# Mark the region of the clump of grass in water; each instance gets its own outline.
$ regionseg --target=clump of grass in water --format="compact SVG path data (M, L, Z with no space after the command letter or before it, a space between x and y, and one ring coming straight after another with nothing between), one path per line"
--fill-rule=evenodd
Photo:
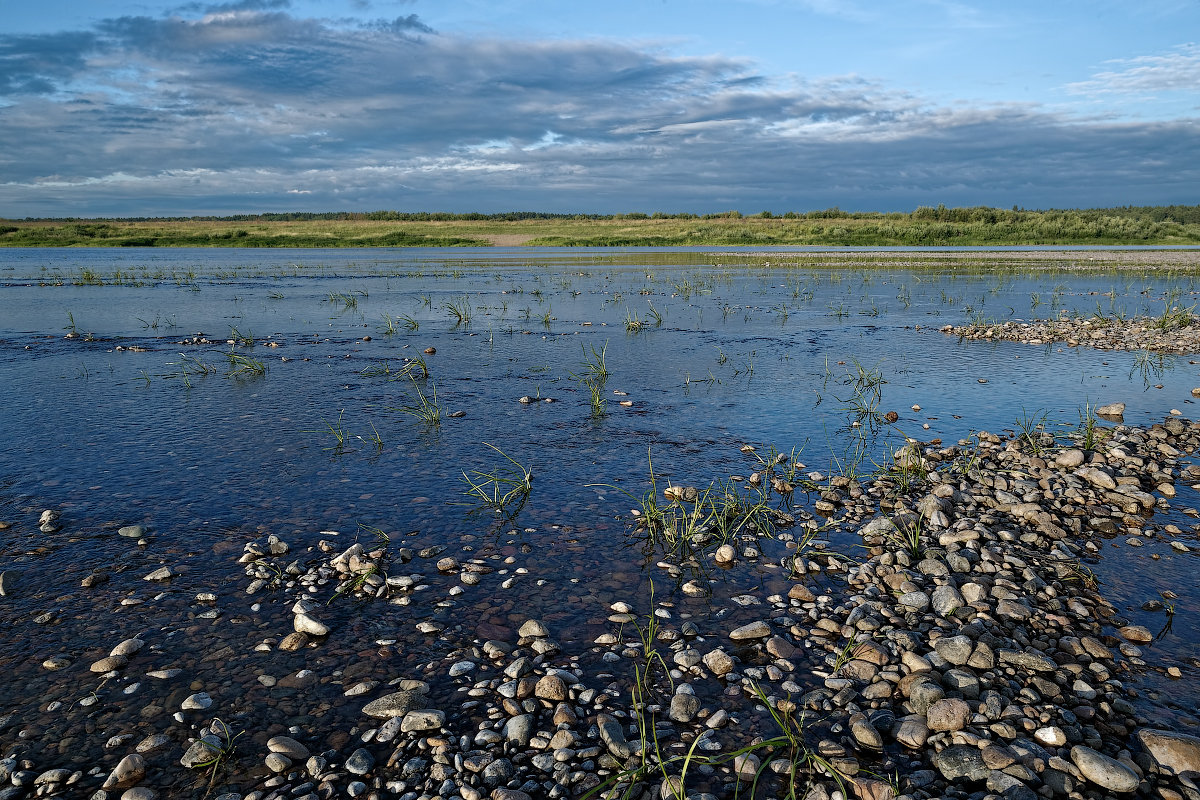
M599 351L592 345L590 358L588 352L588 347L584 345L584 358L583 367L579 373L570 373L571 379L580 383L589 390L591 415L592 419L598 419L606 415L606 406L607 402L604 392L605 383L610 374L607 368L606 361L607 340Z
M464 295L456 300L446 302L442 307L447 311L454 323L453 327L457 328L461 326L469 326L471 322L472 312L469 297Z
M266 374L268 368L263 361L232 351L225 354L230 364L226 376L240 379L261 377Z
M358 306L358 298L356 294L367 298L367 291L360 290L357 292L330 292L325 302L340 305L343 311L356 310Z
M432 380L428 380L429 394L427 395L422 391L416 379L410 376L412 388L416 395L415 402L406 406L400 406L395 409L415 417L427 424L435 427L440 425L443 410L437 398L436 387Z
M1039 455L1054 445L1054 435L1046 430L1048 416L1048 412L1042 412L1039 417L1037 412L1030 413L1023 409L1014 422L1017 429L1016 439L1018 443L1027 448L1032 455Z
M334 443L330 446L322 449L331 451L336 455L341 455L344 451L345 445L350 435L344 427L342 422L344 413L344 409L339 411L339 416L336 423L323 420L325 426L325 430L309 430L303 432L317 434L326 433L332 437Z
M192 388L191 377L196 376L203 377L215 373L218 369L211 364L207 364L197 357L185 354L180 354L180 361L175 365L179 368L174 372L163 374L163 378L180 378L186 388Z
M195 768L209 770L209 778L204 797L209 795L215 785L219 772L226 768L236 752L236 742L243 735L244 730L235 734L229 726L219 719L214 719L209 731L219 737L219 742L215 744L205 739L200 739L212 754L209 758L195 764Z
M472 470L470 474L462 471L462 477L469 487L464 494L476 502L478 508L486 508L509 519L514 518L527 502L532 489L532 471L494 445L484 442L484 445L504 458L508 463L490 471Z
M381 315L383 320L380 331L383 335L393 335L399 332L401 328L411 332L415 331L419 329L419 322L409 315L402 315L395 317L385 312Z

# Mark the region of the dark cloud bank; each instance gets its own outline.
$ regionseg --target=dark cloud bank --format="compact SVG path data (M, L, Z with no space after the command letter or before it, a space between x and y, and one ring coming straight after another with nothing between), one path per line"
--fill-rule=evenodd
M89 30L42 35L0 35L0 160L0 216L193 214L302 209L629 211L802 210L832 206L866 210L909 209L921 204L1059 207L1197 202L1200 142L1195 119L1150 123L1070 118L1028 106L940 107L869 81L852 78L812 80L763 76L748 62L723 57L685 58L611 41L524 41L456 37L435 33L414 14L371 23L298 18L277 0L254 0L192 10L167 18L133 17L106 20Z

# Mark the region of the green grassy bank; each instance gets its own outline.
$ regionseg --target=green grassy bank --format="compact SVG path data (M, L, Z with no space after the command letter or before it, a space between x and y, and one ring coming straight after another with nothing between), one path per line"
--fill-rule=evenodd
M580 246L774 246L797 245L860 246L902 245L923 246L958 245L1200 245L1200 206L1136 207L1076 210L1009 210L986 208L947 208L940 206L907 213L851 213L836 209L800 214L745 216L737 212L705 215L663 214L576 215L520 213L490 215L387 212L307 214L303 213L157 219L46 219L0 220L0 246L249 247Z

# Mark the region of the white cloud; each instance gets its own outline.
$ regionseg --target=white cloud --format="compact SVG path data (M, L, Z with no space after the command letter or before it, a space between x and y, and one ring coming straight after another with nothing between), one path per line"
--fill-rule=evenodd
M368 26L296 17L272 2L249 2L206 17L109 19L90 31L39 37L0 36L1 141L14 144L0 150L0 215L233 213L251 208L485 210L711 210L714 202L780 210L820 207L907 208L923 203L1045 206L1194 201L1200 133L1190 121L1136 125L1052 114L1033 105L941 106L892 86L851 75L809 79L765 76L744 59L670 56L648 45L598 40L527 41L429 34L419 20ZM1174 52L1175 75L1195 48ZM1137 62L1125 72L1163 65Z
M1117 68L1097 73L1090 80L1068 84L1065 88L1071 93L1083 95L1114 94L1135 94L1182 91L1200 95L1200 46L1189 43L1178 47L1167 53L1124 59L1116 59L1106 62Z

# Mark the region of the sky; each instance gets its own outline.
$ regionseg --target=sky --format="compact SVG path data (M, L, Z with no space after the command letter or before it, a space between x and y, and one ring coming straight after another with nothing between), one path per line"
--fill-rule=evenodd
M538 211L572 213L858 210L907 212L921 205L1063 208L1200 203L1200 0L1039 0L584 0L251 0L172 2L149 0L0 0L0 217L177 216L295 211Z

